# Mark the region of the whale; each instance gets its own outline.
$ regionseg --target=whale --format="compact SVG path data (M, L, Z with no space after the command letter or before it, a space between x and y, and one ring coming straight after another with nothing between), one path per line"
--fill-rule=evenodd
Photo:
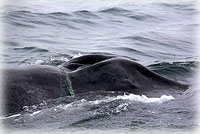
M7 114L17 113L22 111L24 106L29 106L41 103L45 100L57 98L61 97L66 96L76 95L93 91L118 91L132 93L138 95L145 95L149 97L159 97L162 95L174 95L174 96L182 94L186 90L188 89L188 85L180 83L170 79L164 77L152 71L140 64L130 59L122 57L106 55L85 55L72 59L58 67L47 65L28 65L2 68L3 75L4 87L3 89L4 93L3 97L4 105L3 104L4 113ZM72 91L67 90L71 88Z

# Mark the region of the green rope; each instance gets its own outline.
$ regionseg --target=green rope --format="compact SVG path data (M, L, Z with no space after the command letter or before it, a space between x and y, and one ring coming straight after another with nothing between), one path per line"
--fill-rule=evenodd
M61 69L60 82L60 87L62 91L61 93L61 97L63 97L67 95L67 93L65 89L64 90L63 85L65 85L69 93L72 98L75 98L75 96L72 86L72 84L68 76L68 75L63 68L59 68ZM64 84L62 83L63 81L64 79Z

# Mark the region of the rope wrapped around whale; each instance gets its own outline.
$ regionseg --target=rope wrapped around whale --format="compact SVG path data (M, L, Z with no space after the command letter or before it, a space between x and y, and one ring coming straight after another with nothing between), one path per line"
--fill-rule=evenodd
M75 94L73 88L72 89L72 84L69 78L67 73L65 72L64 68L60 67L59 69L61 70L60 81L61 95L61 97L64 97L68 95L67 92L68 91L71 97L74 98L75 98Z

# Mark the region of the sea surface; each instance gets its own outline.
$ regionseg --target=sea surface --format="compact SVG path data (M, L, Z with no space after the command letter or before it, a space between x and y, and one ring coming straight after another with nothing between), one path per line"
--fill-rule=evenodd
M25 110L18 114L7 117L1 117L1 120L9 133L13 133L17 130L23 131L23 130L47 133L63 132L74 133L78 131L84 132L89 129L91 133L98 130L104 133L104 131L126 133L140 133L140 131L155 132L177 133L181 131L184 133L191 132L198 126L197 121L197 109L198 103L195 96L199 89L196 87L197 83L198 61L196 37L196 30L198 26L197 17L198 13L195 0L73 0L34 0L30 1L24 0L7 0L1 10L3 27L3 54L0 55L3 57L2 65L15 67L16 66L35 64L58 66L67 61L75 57L88 54L102 54L119 56L127 58L137 62L143 65L153 71L161 75L179 82L190 85L188 90L181 95L177 97L163 95L158 98L152 98L126 93L107 92L87 93L86 98L71 101L68 97L68 103L45 99L43 103L32 106L25 106ZM90 102L87 97L93 98Z

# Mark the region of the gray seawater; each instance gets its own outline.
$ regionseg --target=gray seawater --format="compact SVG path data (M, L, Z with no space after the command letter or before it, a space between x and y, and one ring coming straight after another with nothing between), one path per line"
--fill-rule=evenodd
M2 55L4 60L2 64L6 66L17 66L31 64L41 64L57 66L69 60L75 56L90 54L103 54L120 56L131 59L145 66L151 70L168 78L190 85L190 89L178 97L168 101L160 103L146 103L143 101L128 99L110 99L120 95L126 98L124 93L107 92L89 93L85 96L91 97L93 101L88 101L87 98L70 102L70 98L68 98L68 103L55 100L47 100L40 104L33 106L28 106L28 110L11 117L1 119L5 127L9 129L9 133L16 129L28 130L33 129L39 130L43 129L46 132L58 130L59 131L64 131L70 128L72 133L79 129L88 129L92 130L99 129L107 130L118 129L134 132L141 130L161 129L181 131L192 131L197 125L196 118L198 101L194 100L198 90L196 87L196 77L198 61L196 49L196 31L198 24L196 20L196 16L198 12L196 8L196 1L192 0L162 0L146 0L142 1L138 0L79 0L75 1L65 0L58 0L54 1L48 0L37 0L33 1L19 0L5 2L2 10L4 29L3 35L4 51Z

